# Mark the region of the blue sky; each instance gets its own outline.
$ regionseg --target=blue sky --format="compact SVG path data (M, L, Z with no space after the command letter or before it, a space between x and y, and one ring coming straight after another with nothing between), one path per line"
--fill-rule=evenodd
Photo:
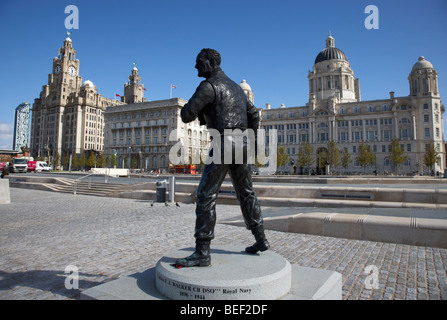
M333 0L308 1L290 0L265 1L261 0L216 0L122 1L99 0L81 1L45 0L18 1L0 1L0 38L2 42L0 53L0 149L12 147L12 130L15 108L23 101L33 103L48 80L48 74L52 72L52 61L66 37L65 19L69 15L64 13L66 5L76 5L79 10L79 29L73 31L71 38L81 64L79 72L83 79L92 81L103 96L114 99L116 93L123 95L124 85L135 61L146 89L145 96L148 100L169 99L171 83L177 86L173 91L173 96L189 99L200 81L194 68L196 55L204 47L217 49L222 54L222 68L236 83L245 78L254 91L256 107L263 107L269 102L274 109L283 103L287 106L304 106L308 99L308 71L312 69L315 57L324 48L329 29L335 39L335 46L344 51L360 83L362 100L387 99L391 90L398 96L405 96L409 94L408 76L414 63L422 55L433 64L439 75L439 90L442 98L447 92L446 36L447 24L447 0L395 0L391 1ZM364 13L366 5L375 5L379 10L379 30L367 30L363 24L368 15Z

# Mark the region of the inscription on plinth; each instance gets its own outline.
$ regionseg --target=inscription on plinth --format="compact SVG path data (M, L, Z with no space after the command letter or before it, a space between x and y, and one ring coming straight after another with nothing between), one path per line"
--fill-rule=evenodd
M156 286L159 291L170 299L197 300L231 300L278 299L290 292L291 282L291 267L288 261L281 256L271 251L264 252L258 255L251 255L245 254L243 248L235 247L218 247L211 250L212 264L208 267L200 267L176 269L172 265L176 259L189 254L189 249L178 250L170 253L159 261L156 268Z

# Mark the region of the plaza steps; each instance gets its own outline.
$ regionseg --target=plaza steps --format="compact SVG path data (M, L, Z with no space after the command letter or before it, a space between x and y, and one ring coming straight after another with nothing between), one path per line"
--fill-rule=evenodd
M32 177L9 177L10 185L12 187L16 187L36 189L40 190L56 192L87 195L98 196L112 196L121 190L122 185L118 184L94 182L82 181L70 179L60 178Z
M108 196L115 193L121 189L122 185L117 184L105 183L92 182L82 181L76 181L69 185L58 184L54 184L50 187L52 187L53 191L57 192L77 194L83 195L102 196Z
M320 186L301 184L260 184L254 183L255 192L262 206L291 207L331 207L335 208L348 207L408 208L447 209L447 190L433 187L419 188L356 187L338 186ZM57 192L74 193L74 186L76 182L76 194L80 194L115 197L156 201L156 187L155 182L145 182L134 184L120 184L93 182L61 178L29 177L16 177L10 176L10 187L32 188ZM199 181L176 181L175 186L175 197L174 201L188 203L195 202L195 196ZM222 186L218 198L217 203L239 205L231 182L225 181ZM166 201L169 201L169 184L167 180Z

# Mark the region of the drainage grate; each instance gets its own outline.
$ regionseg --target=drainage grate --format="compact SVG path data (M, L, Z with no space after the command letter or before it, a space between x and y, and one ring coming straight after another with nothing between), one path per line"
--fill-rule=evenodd
M319 198L326 198L345 199L366 200L372 200L373 198L373 196L371 194L367 195L359 195L341 194L336 194L324 193L320 193L319 196Z

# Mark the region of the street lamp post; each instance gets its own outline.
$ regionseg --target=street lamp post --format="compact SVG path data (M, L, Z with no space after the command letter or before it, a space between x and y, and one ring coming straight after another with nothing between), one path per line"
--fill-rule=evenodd
M128 150L128 177L130 178L131 162L131 148L129 145Z

